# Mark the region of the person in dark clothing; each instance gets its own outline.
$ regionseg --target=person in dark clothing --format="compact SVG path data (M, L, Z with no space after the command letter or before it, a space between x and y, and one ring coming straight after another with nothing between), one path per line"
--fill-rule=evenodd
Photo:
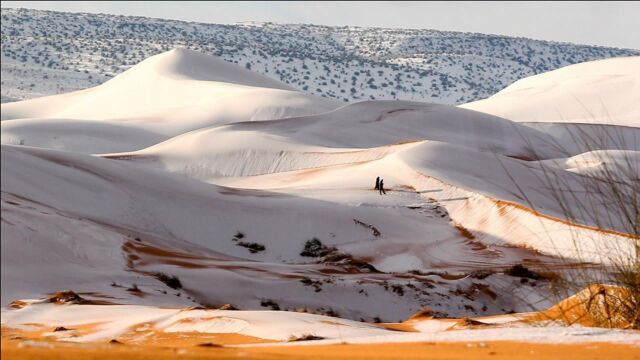
M376 180L375 186L375 190L379 190L380 186L380 177L377 177Z
M380 195L385 194L386 194L385 190L384 189L384 182L381 178L379 185L379 193Z

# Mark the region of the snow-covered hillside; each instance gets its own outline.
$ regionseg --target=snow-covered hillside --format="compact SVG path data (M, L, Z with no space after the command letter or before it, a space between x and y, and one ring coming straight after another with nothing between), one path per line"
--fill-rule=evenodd
M493 35L426 30L393 29L252 23L229 25L207 24L124 16L66 13L20 9L2 9L2 102L73 91L100 84L150 56L178 47L183 47L218 56L222 59L283 82L305 92L342 101L381 99L402 99L457 104L486 98L518 79L584 61L612 57L640 55L640 51L569 44Z

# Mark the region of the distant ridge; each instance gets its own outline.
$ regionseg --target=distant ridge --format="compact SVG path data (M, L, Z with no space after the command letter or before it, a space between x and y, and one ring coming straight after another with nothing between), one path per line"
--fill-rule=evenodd
M2 100L30 98L82 89L100 84L145 59L174 48L188 48L252 70L305 92L342 101L383 100L395 99L460 104L489 97L519 79L576 63L605 58L640 55L639 50L580 45L485 34L430 30L368 28L347 26L337 27L299 24L251 23L224 25L113 15L69 13L20 9L2 9Z

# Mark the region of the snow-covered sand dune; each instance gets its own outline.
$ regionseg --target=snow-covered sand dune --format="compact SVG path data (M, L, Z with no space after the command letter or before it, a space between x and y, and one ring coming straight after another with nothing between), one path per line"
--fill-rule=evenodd
M612 255L631 254L633 236L607 206L567 219L545 180L558 179L573 194L570 206L606 205L613 199L607 192L589 196L586 182L599 182L604 166L625 166L625 159L633 158L631 175L619 176L624 181L637 179L638 137L626 89L616 118L619 125L536 123L542 119L513 118L511 113L492 115L451 106L403 101L368 101L340 107L336 102L305 94L247 70L191 51L176 50L150 58L101 86L77 92L2 105L2 304L70 288L91 298L118 303L174 307L231 305L244 309L295 309L337 315L352 319L400 321L426 305L442 316L486 315L543 308L551 305L546 279L524 286L520 278L502 273L512 265L522 263L533 268L557 271L583 261L606 263ZM576 129L592 134L621 135L624 145L607 140L590 149L569 139ZM384 178L387 196L372 190L376 176ZM537 98L523 90L520 101ZM575 236L583 240L576 249Z
M294 192L298 189L334 189L343 194L343 199L331 198L336 202L350 201L349 188L367 188L374 177L381 175L386 179L388 187L415 189L417 195L435 187L440 191L430 197L440 202L458 223L471 230L490 234L500 242L532 247L552 254L592 260L599 257L606 243L622 252L630 251L632 244L624 234L602 233L586 227L568 226L563 206L557 202L555 189L550 189L548 175L558 179L577 195L572 197L575 206L586 207L593 201L603 204L611 203L611 193L591 194L586 191L591 182L585 183L585 178L549 162L530 161L536 159L564 159L568 154L555 134L549 134L503 119L441 105L391 101L387 102L365 102L347 106L326 114L253 123L240 123L194 131L137 152L104 155L109 158L127 160L182 174L194 179L236 187ZM579 225L598 227L625 233L627 224L605 214L612 206L604 206L593 211L576 214L571 220ZM582 242L584 248L571 252L576 231L591 241ZM325 199L330 195L325 191L316 196ZM553 229L554 236L549 236L548 229ZM449 197L460 201L447 202ZM567 141L570 148L577 148Z
M554 137L554 143L562 144L562 147L567 150L570 154L575 155L586 152L600 150L625 150L640 151L640 127L623 126L607 124L558 123L556 122L522 122L521 124L538 130Z
M34 300L19 304L19 308L2 311L3 325L18 329L25 333L41 332L60 341L81 343L98 342L107 342L113 339L130 344L155 344L170 343L180 339L184 345L204 344L220 335L239 335L244 337L244 344L235 346L307 346L331 344L398 343L436 341L440 342L521 341L540 343L587 343L604 342L628 344L637 344L640 340L640 332L614 329L591 329L578 326L567 327L554 324L528 323L520 320L529 314L486 318L466 319L467 323L474 322L475 327L457 319L419 319L394 326L404 330L387 330L384 323L379 326L332 317L301 313L269 311L238 311L158 308L146 306L118 305L103 306L95 305L60 305ZM316 337L310 341L291 340L310 336ZM55 327L65 327L66 331L58 332L50 331Z
M640 127L640 63L640 57L625 57L594 61L572 65L552 71L519 80L489 98L462 105L461 107L491 114L515 121L524 122L560 122L605 124Z
M42 147L50 147L90 153L124 151L147 147L160 138L165 139L185 132L204 127L241 121L255 121L321 113L336 108L340 103L336 101L305 94L274 80L207 55L184 49L177 49L151 57L100 86L71 93L40 98L2 105L2 142ZM68 141L69 134L81 134L87 138L87 142ZM100 120L100 124L90 124L94 120ZM17 119L29 119L29 121L13 121ZM98 140L96 145L92 146L94 140ZM131 136L137 132L140 136Z
M458 286L470 286L479 281L464 275L443 281L438 275L401 277L386 272L435 272L502 267L536 254L506 246L507 242L499 242L490 249L483 249L462 234L448 218L444 209L411 191L398 192L384 199L366 187L326 191L326 199L312 199L302 194L236 189L211 185L134 164L57 151L2 145L3 213L7 221L3 225L3 256L24 251L23 259L12 257L3 262L3 302L69 287L80 291L97 293L139 303L125 288L136 282L145 293L146 301L185 304L183 298L176 298L173 291L166 295L165 286L152 276L158 272L177 275L184 284L184 290L196 304L219 304L230 302L237 306L256 308L267 298L290 308L303 307L331 309L351 318L371 318L376 316L398 320L419 309L423 301L416 301L427 288L435 298L447 298ZM316 265L318 258L300 256L306 241L317 237L327 246L335 246L340 253L350 254ZM466 305L482 307L480 293L478 298L462 299L455 304L433 303L434 310L463 314ZM242 233L242 242L255 242L267 248L254 254L233 240L238 232ZM486 311L519 305L511 299L497 298ZM495 277L496 286L507 286L518 279ZM33 263L46 264L47 273L39 275ZM56 243L46 239L52 234L47 229L59 229ZM75 233L65 227L70 223L86 231ZM31 254L30 248L48 249L44 255ZM41 224L32 228L25 224L39 220ZM92 272L81 273L83 266L91 266ZM78 277L64 276L72 268ZM207 286L212 279L223 286ZM18 284L34 283L26 289ZM395 303L393 310L388 308L389 301ZM300 283L305 279L312 279L310 284ZM391 285L403 290L387 290ZM93 231L90 238L82 234ZM126 286L113 288L112 283Z

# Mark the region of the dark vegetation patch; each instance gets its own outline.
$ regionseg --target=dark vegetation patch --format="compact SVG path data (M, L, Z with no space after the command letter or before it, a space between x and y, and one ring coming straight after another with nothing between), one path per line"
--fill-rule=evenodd
M521 264L516 264L503 272L507 275L515 277L526 278L530 279L537 280L542 278L542 276L535 272L529 269Z
M305 242L303 251L300 254L300 256L307 257L322 257L327 255L333 252L337 251L335 247L328 247L322 243L319 239L314 238Z
M391 285L391 287L392 291L400 296L404 296L404 290L402 286L403 285L393 284L395 285Z
M237 245L246 248L252 253L257 253L265 250L267 248L263 245L258 243L252 242L253 243L247 242L237 242Z
M307 286L313 286L315 290L315 292L319 292L322 291L322 286L321 288L322 282L317 280L313 280L307 277L304 278L299 281L304 285Z
M280 309L281 311L280 307L274 300L270 299L263 299L260 304L263 307L269 307L273 310L279 311Z
M335 317L340 317L338 313L331 308L323 308L323 307L312 309L314 308L300 307L293 307L284 309L286 311L302 313L306 313L320 315Z
M181 281L175 276L172 276L159 272L153 274L154 277L169 287L175 290L181 289L182 287Z
M336 311L331 308L330 308L326 310L322 309L319 309L319 313L322 315L339 318L340 316L340 314Z
M317 237L306 241L303 250L300 255L304 257L322 258L317 262L323 264L345 266L355 268L361 271L376 273L380 273L380 271L370 264L362 260L354 258L352 255L338 251L335 247L331 247L324 245Z
M245 235L241 232L238 231L234 236L232 240L232 241L236 242L236 245L239 246L246 248L252 253L257 253L265 250L266 248L263 244L252 242L241 241L241 239L245 238Z

